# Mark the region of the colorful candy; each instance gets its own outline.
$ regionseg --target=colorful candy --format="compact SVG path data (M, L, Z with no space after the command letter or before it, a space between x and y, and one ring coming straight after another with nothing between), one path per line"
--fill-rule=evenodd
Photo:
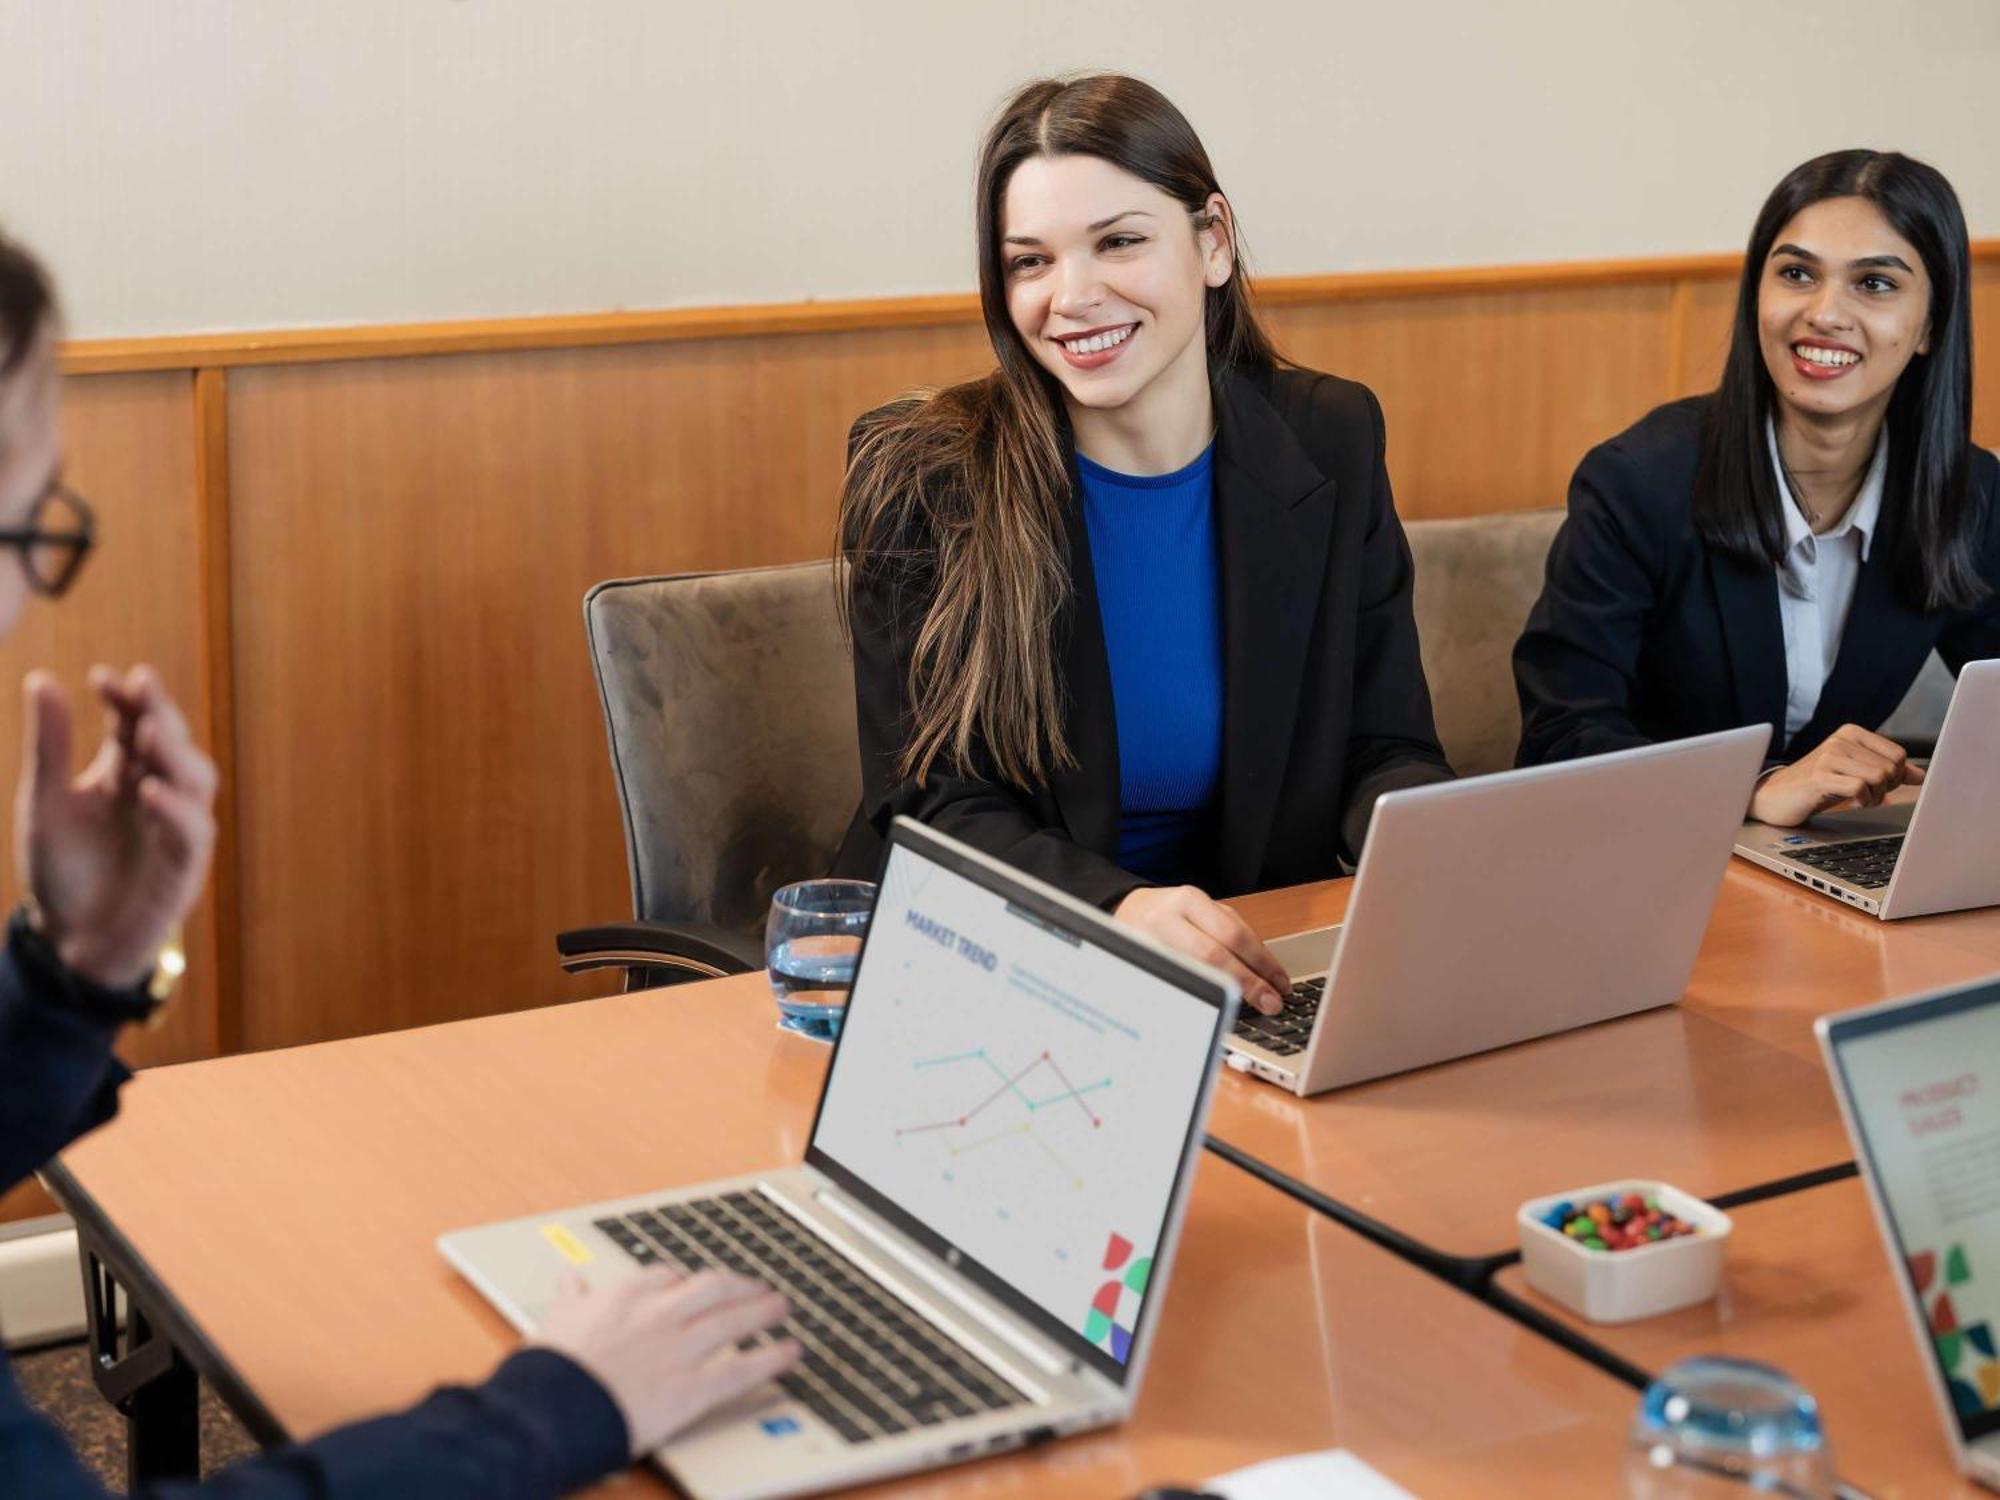
M1637 1248L1666 1239L1699 1234L1699 1227L1663 1209L1656 1198L1648 1199L1634 1192L1578 1204L1567 1200L1554 1205L1542 1215L1542 1223L1588 1249L1614 1251Z

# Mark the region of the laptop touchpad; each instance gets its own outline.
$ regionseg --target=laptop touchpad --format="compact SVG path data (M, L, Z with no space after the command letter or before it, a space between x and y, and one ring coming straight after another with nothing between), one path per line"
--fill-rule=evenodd
M1821 815L1811 818L1805 826L1812 832L1826 838L1840 839L1889 836L1906 832L1914 809L1913 801Z
M1338 925L1319 928L1271 940L1266 945L1276 960L1293 980L1321 975L1328 970L1339 929Z

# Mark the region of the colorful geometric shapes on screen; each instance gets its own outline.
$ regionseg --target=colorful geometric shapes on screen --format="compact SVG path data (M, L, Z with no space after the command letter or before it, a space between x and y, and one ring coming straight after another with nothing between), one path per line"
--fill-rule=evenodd
M1920 1295L1928 1291L1935 1277L1937 1269L1937 1257L1935 1251L1926 1250L1910 1256L1908 1260L1909 1269L1917 1290Z
M1964 1347L1963 1335L1955 1331L1934 1335L1934 1341L1942 1367L1948 1372L1956 1372Z
M1939 1294L1932 1306L1930 1320L1931 1332L1939 1335L1957 1332L1958 1322L1955 1309L1950 1294Z
M1989 1321L1967 1326L1962 1330L1974 1350L1989 1361L2000 1357L1996 1352L1995 1339L1992 1325Z
M1978 1392L1970 1383L1961 1379L1953 1378L1947 1381L1952 1401L1958 1416L1965 1417L1979 1415L1987 1409Z
M2000 1363L1987 1363L1978 1370L1977 1380L1987 1408L2000 1408Z
M1971 1280L1963 1244L1951 1246L1946 1259L1945 1277L1947 1285L1959 1285Z
M1104 1258L1105 1268L1123 1273L1101 1284L1092 1297L1085 1321L1084 1333L1092 1343L1107 1348L1120 1364L1128 1360L1139 1311L1150 1278L1151 1256L1132 1258L1133 1244L1114 1234L1107 1245Z

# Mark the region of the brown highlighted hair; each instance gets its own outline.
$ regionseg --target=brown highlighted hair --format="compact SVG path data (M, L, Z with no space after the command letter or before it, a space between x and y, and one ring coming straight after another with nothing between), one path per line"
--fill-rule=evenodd
M1015 169L1032 158L1078 155L1104 159L1184 204L1196 229L1205 227L1208 201L1221 191L1207 154L1185 116L1155 88L1130 76L1103 74L1030 83L1008 100L982 143L975 189L980 302L998 368L979 380L911 396L885 409L856 434L839 506L842 620L851 622L856 588L874 585L917 616L909 688L912 711L898 773L921 783L937 763L1029 787L1075 761L1062 729L1063 702L1056 661L1056 620L1071 591L1063 523L1071 486L1067 425L1058 383L1036 363L1011 322L1000 242L1003 198ZM1206 293L1204 322L1211 379L1231 367L1271 367L1279 358L1254 313L1241 242L1231 215L1232 276Z

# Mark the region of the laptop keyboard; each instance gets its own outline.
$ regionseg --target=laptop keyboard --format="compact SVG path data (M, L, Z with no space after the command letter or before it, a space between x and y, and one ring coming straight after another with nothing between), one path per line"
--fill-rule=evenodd
M642 1265L663 1264L687 1272L718 1266L763 1281L788 1297L793 1311L777 1331L802 1345L803 1359L776 1383L850 1443L858 1444L951 1420L1026 1404L1028 1397L949 1340L829 1242L755 1192L734 1192L716 1197L671 1203L595 1221L597 1227ZM746 1349L769 1338L744 1339Z
M1280 1055L1298 1054L1307 1045L1324 992L1325 976L1295 982L1278 1016L1268 1016L1248 1008L1240 1011L1233 1030L1236 1035Z
M1888 884L1906 835L1899 835L1843 842L1783 852L1783 857L1865 889L1876 889Z

